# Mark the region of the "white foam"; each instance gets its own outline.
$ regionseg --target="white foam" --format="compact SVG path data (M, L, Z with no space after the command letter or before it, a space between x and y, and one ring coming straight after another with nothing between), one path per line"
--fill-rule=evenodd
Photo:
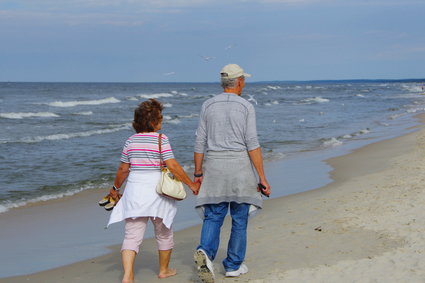
M178 94L178 91L172 90L174 91L171 91L172 94Z
M167 108L171 108L173 105L174 104L168 103L164 103L163 106Z
M356 94L357 97L366 97L364 95L360 94Z
M359 134L365 134L370 133L370 130L368 129L363 129L359 131Z
M421 85L413 84L415 85L409 84L402 84L401 87L406 90L410 92L417 93L424 92L424 90L423 90Z
M272 104L270 103L266 103L263 105L268 106L272 106Z
M425 111L425 108L411 108L413 109L408 109L407 112L410 113L415 113Z
M326 140L322 143L322 146L325 147L334 147L339 146L343 144L343 142L333 137L333 138Z
M27 205L31 203L35 203L45 201L62 198L67 196L71 196L76 194L82 191L84 189L80 189L74 190L62 193L51 195L46 195L38 197L33 199L27 200L22 200L14 202L10 202L0 205L0 213L3 213L13 208L16 208L21 207Z
M94 188L93 185L87 185L80 188L66 191L66 192L49 195L45 195L37 197L32 199L26 200L21 200L10 202L5 202L1 204L0 205L0 213L2 213L6 212L11 209L16 208L22 207L29 204L33 203L42 202L50 200L59 199L65 197L71 196L81 192L85 190L92 189ZM100 184L95 186L97 187L95 188L101 187L105 187L109 184Z
M199 115L200 114L192 113L188 115L179 115L176 117L183 118L189 118L198 117Z
M97 100L77 101L57 101L49 103L47 105L55 107L73 107L81 105L97 105L113 103L118 103L121 101L113 97L108 97L110 98L106 98Z
M128 129L130 128L130 124L126 124L124 125L120 125L120 126L108 129L93 130L91 131L80 132L61 134L57 134L45 136L43 136L27 137L20 140L20 142L29 143L34 143L41 142L47 140L53 141L60 140L64 140L79 137L87 137L91 136L96 135L106 134Z
M167 116L163 116L164 122L164 123L173 124L179 124L181 122L177 117L173 118L171 116L165 115Z
M279 86L269 86L271 85L267 86L267 89L276 90L281 89L281 87Z
M173 118L175 119L167 120L166 119L165 123L174 124L178 124L182 122L177 118Z
M91 111L85 111L83 112L78 112L73 114L77 115L81 115L86 116L93 115L93 112Z
M35 117L60 117L57 114L49 112L38 112L34 113L30 112L25 113L23 112L11 112L7 113L0 113L0 117L10 119L19 119Z
M300 102L309 104L314 103L323 103L328 102L331 100L324 98L323 98L319 96L320 97L315 97L303 99L303 100Z
M249 98L247 100L256 104L257 106L258 104L258 103L254 96L249 94L248 95Z
M155 98L153 99L164 97L171 97L174 95L170 93L156 93L154 94L142 94L138 96L142 98L148 99Z

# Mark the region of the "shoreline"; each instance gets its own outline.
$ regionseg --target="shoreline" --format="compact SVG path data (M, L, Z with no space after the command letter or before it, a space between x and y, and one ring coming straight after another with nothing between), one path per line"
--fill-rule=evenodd
M421 175L425 166L425 129L420 129L412 133L366 145L348 154L326 160L334 169L330 172L333 182L317 189L265 201L263 211L250 221L246 262L251 271L238 279L225 278L226 282L247 281L258 282L351 282L355 281L396 282L421 282L425 276L425 257L420 254L425 253L423 237L421 232L425 232L423 221L420 217L425 197L421 187L425 180ZM120 245L113 245L109 254L57 268L28 275L0 279L0 282L117 282L121 279ZM175 232L175 248L171 263L179 272L175 277L169 278L166 282L197 282L192 255L199 237L200 225ZM136 282L157 282L157 253L154 239L146 239L135 268ZM222 231L222 243L215 262L217 282L224 281L223 269L220 262L225 256L224 248L229 234L229 223L227 218ZM419 129L423 127L425 114L417 116L420 121ZM271 247L269 243L280 243Z

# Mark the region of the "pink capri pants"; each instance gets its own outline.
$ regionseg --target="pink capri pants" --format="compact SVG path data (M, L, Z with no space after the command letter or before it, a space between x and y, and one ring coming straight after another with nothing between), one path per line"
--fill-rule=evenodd
M167 228L163 223L161 218L155 217L139 217L134 219L130 218L126 219L124 240L122 246L121 251L126 250L132 250L138 253L139 251L139 246L141 245L147 225L149 219L151 220L154 226L156 242L157 240L158 250L169 250L174 247L173 234L172 229Z

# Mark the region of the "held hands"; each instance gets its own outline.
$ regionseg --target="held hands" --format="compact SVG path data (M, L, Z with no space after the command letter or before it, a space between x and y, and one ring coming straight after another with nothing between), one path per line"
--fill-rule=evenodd
M190 186L190 190L191 189L193 194L196 195L198 195L200 188L201 184L198 182L194 182L192 186Z

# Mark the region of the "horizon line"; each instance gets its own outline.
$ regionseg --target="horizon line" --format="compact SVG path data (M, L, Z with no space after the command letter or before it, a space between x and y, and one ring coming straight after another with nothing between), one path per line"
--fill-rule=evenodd
M165 81L145 81L147 82L139 81L140 82L134 81L0 81L1 84L8 83L88 83L111 84L119 84L117 83L126 84L151 84L186 84L190 83L197 84L205 84L220 83L220 81L211 81L197 82L183 81L179 82ZM420 81L425 81L425 77L423 78L415 78L393 79L331 79L324 79L302 80L270 80L247 82L247 84L266 83L277 83L275 82L284 83L294 83L317 82L352 82L371 81L380 82L378 81L387 82L398 82L409 81L413 82Z

